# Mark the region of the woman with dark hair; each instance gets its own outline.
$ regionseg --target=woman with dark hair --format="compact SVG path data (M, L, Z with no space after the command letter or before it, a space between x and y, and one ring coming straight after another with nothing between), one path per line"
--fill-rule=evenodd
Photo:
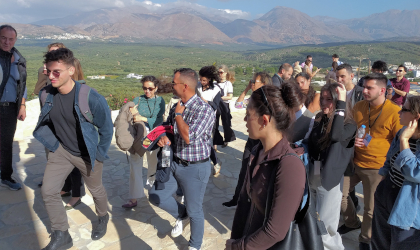
M372 226L372 240L371 244L373 250L403 250L420 249L420 205L419 201L420 193L420 130L419 126L420 110L420 96L413 96L408 98L402 108L399 112L400 122L404 127L398 132L390 147L383 167L379 170L379 174L384 177L377 187L374 197L375 204L374 208Z
M315 114L319 112L320 108L320 101L319 103L320 98L320 94L316 92L310 84L311 84L311 76L303 72L298 74L297 74L295 78L303 94L306 96L305 103L306 108L310 111Z
M263 86L252 93L247 109L245 119L250 138L261 141L254 148L248 161L244 186L241 191L232 227L231 238L226 243L226 250L237 250L242 249L253 250L268 249L284 239L299 208L304 194L306 176L304 165L298 157L291 155L295 153L284 134L295 120L294 114L299 102L293 87L288 83L284 83L280 88L273 86ZM268 198L270 176L274 176L273 194L270 212L266 215L266 202Z
M205 102L209 103L215 112L217 111L222 100L221 97L221 89L214 83L219 81L219 75L216 67L212 65L213 66L206 66L201 68L199 72L200 81L197 87L198 94ZM212 147L211 151L211 155L210 157L213 163L213 174L216 175L220 172L221 168L221 163L218 159L214 147ZM213 130L213 136L216 129L214 125ZM213 146L215 146L213 139Z
M244 151L243 156L241 168L237 184L233 198L229 201L222 204L224 206L229 208L236 207L241 189L244 181L246 172L247 164L252 148L259 143L259 140L255 140L250 138L248 138ZM253 75L253 79L249 83L246 88L241 94L238 98L235 104L235 108L240 109L246 108L249 101L249 99L244 100L246 95L251 89L253 92L263 86L272 86L272 80L271 76L264 72L259 72Z
M229 142L236 140L235 134L231 127L231 120L232 118L229 105L230 101L233 96L233 86L232 84L235 80L234 73L229 71L228 67L225 65L221 65L218 70L219 78L218 86L220 87L221 91L221 96L222 100L216 113L216 118L214 140L215 150L217 145L223 145L222 148L226 147ZM224 134L224 140L219 131L219 120L221 117Z
M322 236L325 249L337 250L344 249L340 235L337 231L339 222L342 193L340 187L344 173L350 161L354 145L354 140L357 127L351 116L351 111L346 109L346 90L343 84L339 83L327 84L321 89L321 97L320 102L322 110L316 117L312 130L307 141L309 152L309 170L308 175L311 192L316 201L316 210L318 211L320 218L325 224L328 234Z
M145 94L135 98L134 98L133 102L137 105L129 111L133 114L134 122L144 122L147 132L152 130L163 122L163 114L165 110L165 103L162 97L156 95L160 82L155 76L144 76L141 80L143 90ZM137 199L141 198L145 195L142 176L143 158L135 152L134 154L130 154L130 169L129 192L129 196L130 200L121 207L128 208L137 207ZM147 159L148 167L147 180L149 185L152 185L154 181L153 175L156 171L157 161L157 154L158 150L148 151L144 154Z

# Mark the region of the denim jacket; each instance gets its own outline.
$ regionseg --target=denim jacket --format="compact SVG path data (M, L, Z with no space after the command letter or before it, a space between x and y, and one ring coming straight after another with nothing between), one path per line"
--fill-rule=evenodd
M409 148L400 152L394 163L395 167L400 170L405 179L399 193L389 217L388 222L391 225L407 230L410 228L414 228L420 231L420 155L420 139L416 141L417 149L414 155ZM404 126L397 134L393 141L387 154L384 166L379 171L379 175L386 176L391 169L390 160L394 154L400 151L400 135L405 128Z
M95 159L101 162L109 158L107 154L113 135L113 124L109 107L104 97L95 91L90 91L89 98L89 107L93 115L93 123L88 122L81 113L78 105L79 103L79 93L81 84L75 80L75 96L74 107L77 114L77 121L80 125L85 143L88 151L92 169L94 168ZM58 90L49 85L45 88L48 94L44 105L41 110L40 116L36 127L32 135L45 146L50 151L55 152L59 146L59 141L53 133L50 127L52 124L49 114L53 106L53 94ZM41 96L42 91L40 91Z

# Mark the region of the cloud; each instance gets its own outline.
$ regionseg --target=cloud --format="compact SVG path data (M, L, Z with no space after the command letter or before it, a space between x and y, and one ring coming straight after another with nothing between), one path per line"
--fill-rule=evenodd
M222 9L220 9L218 10L226 13L230 15L232 15L238 18L245 18L249 16L250 14L250 13L239 10Z
M115 6L121 8L125 7L124 1L123 3L121 0L116 0L115 2Z
M26 8L29 8L30 7L30 3L24 0L17 0L18 4Z

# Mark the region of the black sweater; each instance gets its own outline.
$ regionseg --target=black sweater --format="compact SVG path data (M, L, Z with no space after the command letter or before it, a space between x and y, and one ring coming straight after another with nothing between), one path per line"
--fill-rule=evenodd
M323 117L319 122L315 122L314 126L308 139L309 156L312 162L319 159L322 163L321 173L322 181L322 185L325 189L329 190L337 185L340 181L343 174L346 169L351 157L354 145L354 140L357 127L356 123L344 123L344 116L334 115L330 135L330 145L326 148L322 150L319 141L324 134L323 127L327 127L329 119L326 115L321 114ZM336 109L345 109L346 103L342 101L337 101Z

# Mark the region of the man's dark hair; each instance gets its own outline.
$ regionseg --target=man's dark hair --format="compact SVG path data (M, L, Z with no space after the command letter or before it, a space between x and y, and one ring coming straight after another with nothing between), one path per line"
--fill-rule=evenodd
M59 49L48 52L44 55L44 63L46 64L50 62L60 61L65 64L68 65L73 66L75 58L74 59L73 53L72 51L66 48L59 48Z
M190 81L190 83L197 85L198 79L198 77L197 72L190 68L179 68L174 70L174 76L176 73L180 73L181 78L184 80Z
M376 82L375 84L381 87L386 87L387 85L388 78L383 74L381 73L370 73L364 77L364 83L365 83L370 80L376 80Z
M6 29L11 30L15 32L17 38L17 33L16 29L11 26L12 25L4 24L6 25L1 25L0 28L0 32L4 29Z
M312 58L312 56L311 55L307 55L308 56L305 58L309 59L307 58Z
M286 71L287 71L291 68L293 67L289 64L287 63L282 64L279 68L278 73L282 73L280 72L284 69Z
M351 65L350 65L346 63L339 65L336 69L336 71L343 70L341 69L346 69L347 73L352 74L353 72Z
M332 58L338 58L340 57L336 54L334 54L333 53Z
M400 67L404 68L404 71L407 72L408 72L407 66L406 68L405 66L401 64L401 65L398 66L399 69Z
M372 65L372 69L378 70L382 72L384 72L388 71L388 67L386 62L379 60L377 61L375 61Z

